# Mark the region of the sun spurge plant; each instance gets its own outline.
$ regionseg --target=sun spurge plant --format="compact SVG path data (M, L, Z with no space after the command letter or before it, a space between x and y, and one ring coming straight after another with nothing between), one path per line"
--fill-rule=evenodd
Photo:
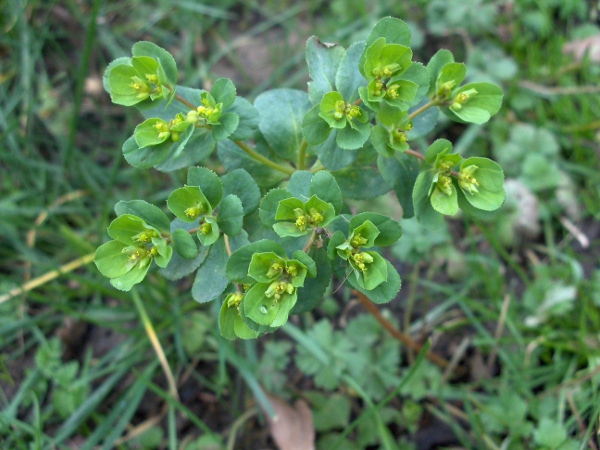
M156 265L164 276L173 280L196 273L191 295L199 302L221 301L219 324L223 337L250 339L283 326L291 314L303 313L318 305L334 275L379 304L393 300L401 286L400 276L380 250L395 243L402 235L401 224L387 216L366 211L352 216L347 199L369 199L394 190L406 217L415 216L424 227L435 227L461 209L468 214L496 210L504 202L503 173L497 163L482 157L465 158L453 152L452 142L438 138L421 154L414 145L434 129L440 111L456 122L482 124L498 111L502 101L502 89L490 83L463 83L468 69L446 50L439 51L426 66L412 60L409 27L399 19L385 18L376 24L366 39L347 48L323 44L314 36L306 44L306 58L311 79L307 92L293 89L272 89L261 94L251 103L238 95L231 79L217 79L208 90L178 86L176 62L167 51L147 41L134 44L131 57L118 58L105 70L104 85L114 103L138 108L145 117L122 147L125 159L136 168L170 171L188 168L186 185L177 187L165 201L173 220L161 208L141 200L117 203L116 217L107 230L112 240L97 248L95 264L117 289L130 290ZM218 167L221 176L205 166Z

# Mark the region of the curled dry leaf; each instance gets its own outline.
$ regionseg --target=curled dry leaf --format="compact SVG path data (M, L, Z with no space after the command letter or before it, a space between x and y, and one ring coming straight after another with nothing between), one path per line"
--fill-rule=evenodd
M575 60L579 62L583 60L587 53L590 61L598 63L600 62L600 34L588 38L575 40L568 43L563 46L563 53L572 55Z
M311 410L305 401L301 400L297 400L292 406L283 400L272 395L268 395L269 400L275 413L275 417L267 416L271 436L280 450L315 450L315 430L313 424Z

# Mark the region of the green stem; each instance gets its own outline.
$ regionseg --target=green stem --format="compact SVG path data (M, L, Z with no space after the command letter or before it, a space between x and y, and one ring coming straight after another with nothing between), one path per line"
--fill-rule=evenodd
M421 160L424 161L425 159L424 155L414 150L408 149L403 153L405 153Z
M178 94L176 94L175 97L176 100L187 106L192 110L196 110L197 109L193 104L182 97Z
M298 152L298 159L297 166L298 170L304 170L306 167L306 149L308 145L307 141L304 138L300 145Z
M415 117L432 107L438 105L438 103L433 101L429 101L429 102L412 112L409 116L409 120L411 120Z
M325 168L322 163L318 160L317 160L310 169L310 172L315 173L316 173L322 170L325 170Z
M234 140L233 142L239 147L247 154L258 161L267 166L273 169L289 175L291 175L296 171L290 167L283 166L270 160L262 155L258 153L243 142L238 140Z
M308 251L314 242L315 238L316 238L317 234L315 230L314 229L309 239L305 245L302 250L304 252L308 252Z

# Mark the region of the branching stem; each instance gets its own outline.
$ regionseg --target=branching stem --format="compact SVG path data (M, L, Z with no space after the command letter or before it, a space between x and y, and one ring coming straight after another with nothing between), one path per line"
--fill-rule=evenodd
M175 97L178 101L187 106L192 110L196 110L198 108L195 106L190 102L178 94L176 94Z
M363 294L359 292L358 295L358 299L368 312L375 317L378 322L395 338L414 351L419 352L422 350L422 346L414 341L408 336L398 330L384 317L376 306ZM448 361L432 352L428 351L425 355L429 360L441 367L445 368L449 365Z
M430 108L438 105L438 103L433 101L430 101L414 111L410 114L409 115L409 120L411 120L415 117L424 112Z
M241 141L235 139L234 143L239 147L247 154L258 161L267 166L273 169L286 174L291 175L296 171L291 167L287 167L274 162L262 155L257 152Z
M416 151L411 149L407 149L404 153L415 157L423 161L425 160L425 156L420 153Z

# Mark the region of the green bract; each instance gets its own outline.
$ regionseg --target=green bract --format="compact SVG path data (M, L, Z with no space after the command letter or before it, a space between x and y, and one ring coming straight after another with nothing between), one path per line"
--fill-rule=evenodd
M282 221L274 224L273 228L278 235L282 237L289 236L300 236L311 232L315 228L321 228L326 226L335 218L335 210L332 204L324 202L314 194L306 203L296 198L288 198L279 202L275 216L275 220Z
M102 274L111 279L111 284L121 290L129 291L133 285L143 281L153 259L159 267L166 267L172 255L172 249L157 229L149 225L142 219L131 214L125 214L116 218L109 226L108 233L114 240L104 244L97 249L95 257L96 265Z
M107 230L113 240L98 247L95 258L98 269L119 289L127 290L144 278L154 260L164 276L174 280L195 274L190 294L199 303L220 299L219 328L226 339L252 339L285 325L290 315L311 311L319 304L335 276L377 303L392 301L401 287L400 275L379 249L393 244L403 235L400 223L385 215L366 211L349 214L357 205L347 200L370 200L393 190L406 218L415 215L423 226L434 228L442 224L445 215L454 215L461 209L470 215L496 210L504 201L503 172L497 164L483 157L462 158L447 139L435 139L422 155L412 143L426 144L428 134L435 130L440 111L455 121L482 124L499 111L503 97L500 88L489 83L475 82L462 86L468 70L445 49L435 54L426 66L412 60L410 27L401 20L389 17L380 20L365 38L346 48L322 43L314 36L306 44L306 58L310 80L307 91L285 88L270 89L256 96L253 104L239 96L231 79L217 78L208 90L177 85L178 73L174 58L165 50L147 41L134 44L131 56L114 60L105 71L104 86L116 104L139 107L144 118L121 148L127 161L137 168L153 168L167 173L189 167L185 184L171 191L160 208L140 200L117 203L117 217ZM162 211L165 205L172 217ZM216 171L200 165L204 162Z

